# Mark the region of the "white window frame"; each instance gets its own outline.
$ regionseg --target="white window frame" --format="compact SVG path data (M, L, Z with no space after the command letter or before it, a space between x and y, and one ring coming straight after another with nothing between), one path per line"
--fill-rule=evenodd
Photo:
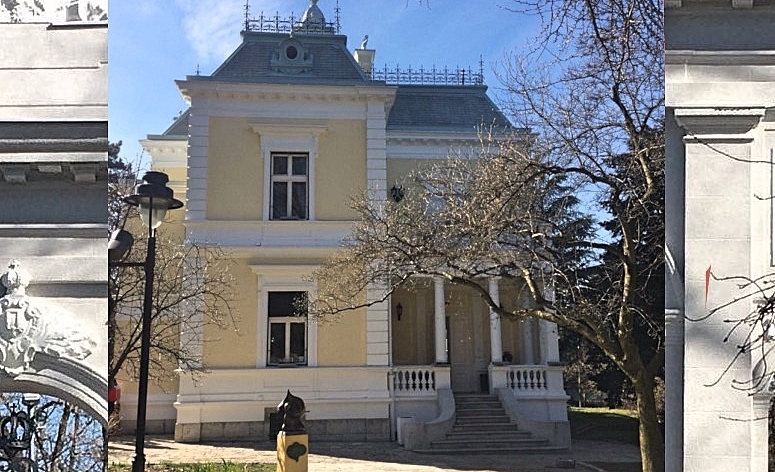
M309 168L310 161L308 152L270 152L270 177L269 181L270 191L270 200L269 204L270 210L270 219L275 221L290 220L309 220L310 212L310 187ZM274 196L274 187L275 183L286 183L286 217L272 218L272 210L275 204L272 200ZM296 218L292 216L293 200L293 183L304 183L306 188L304 218ZM297 157L303 157L305 160L305 173L302 175L293 175L293 159ZM287 172L284 174L275 174L274 169L274 160L278 157L282 157L286 159L287 165Z
M256 368L277 368L278 364L270 364L268 359L270 331L269 327L270 319L268 315L268 292L286 292L291 291L306 292L312 297L315 291L315 283L303 281L302 278L312 273L318 266L296 265L250 265L251 269L257 276L256 357ZM306 343L307 359L306 367L316 367L318 362L317 357L318 348L317 333L317 322L315 317L307 316ZM280 366L289 364L280 364Z
M254 119L250 121L253 131L259 135L261 151L264 162L263 221L271 221L271 184L272 154L293 153L306 153L308 157L308 172L307 221L315 221L315 168L318 155L318 145L320 135L327 131L327 125L325 120L311 119L297 119L291 120L275 119L271 120L259 119Z
M290 365L306 366L309 358L308 349L309 351L309 345L308 341L309 337L309 315L299 316L285 316L281 317L275 316L270 316L268 309L268 300L271 293L293 292L294 293L305 293L308 297L310 292L302 291L271 290L267 292L267 339L266 343L267 349L267 367ZM270 329L272 324L285 325L284 334L285 353L282 361L278 362L272 362L270 358L272 330ZM302 324L304 328L304 360L301 364L291 358L291 324Z

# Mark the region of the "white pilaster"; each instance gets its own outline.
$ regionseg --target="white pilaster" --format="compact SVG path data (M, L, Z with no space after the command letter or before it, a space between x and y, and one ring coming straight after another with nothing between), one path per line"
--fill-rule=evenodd
M208 163L209 116L204 113L204 108L196 106L193 102L190 108L188 151L188 171L185 208L187 220L204 220L206 216L207 173Z
M501 323L501 319L499 314L490 309L489 311L490 317L491 360L492 363L498 363L502 362L502 355L503 351L502 346ZM496 304L500 304L499 297L499 278L491 278L489 281L489 295Z
M388 301L383 301L367 307L367 330L366 334L367 352L367 365L372 366L386 366L390 364L390 339L389 322L390 322ZM374 300L383 298L386 288L372 283L367 289L367 299Z
M434 277L434 302L435 352L435 363L448 363L447 349L446 342L447 338L446 329L446 318L444 298L444 281L439 277Z

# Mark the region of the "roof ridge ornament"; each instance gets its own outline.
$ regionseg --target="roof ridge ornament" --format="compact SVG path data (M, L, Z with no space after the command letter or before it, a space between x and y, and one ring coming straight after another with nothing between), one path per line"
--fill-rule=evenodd
M289 18L281 17L279 13L272 15L266 15L262 12L256 17L251 18L250 11L250 0L246 0L244 6L244 31L249 32L276 33L284 33L293 32L309 34L340 34L341 28L340 15L341 11L338 0L334 9L335 18L333 22L328 22L317 4L318 0L310 0L310 4L305 11L299 21L292 13Z

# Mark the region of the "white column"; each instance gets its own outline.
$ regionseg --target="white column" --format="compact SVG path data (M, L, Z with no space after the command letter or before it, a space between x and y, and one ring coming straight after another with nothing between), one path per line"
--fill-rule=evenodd
M499 314L490 309L489 311L490 317L490 329L491 351L491 363L498 363L502 362L502 355L503 351L502 347L501 324L501 319ZM495 304L499 304L499 277L489 279L489 294Z
M532 317L528 317L523 321L522 332L522 364L530 365L535 363L533 338L534 334L534 320Z
M546 320L539 320L539 335L540 364L547 364L550 362L559 362L559 340L557 324Z
M546 320L538 320L539 326L539 340L540 364L547 364L550 362L560 362L559 349L559 338L558 329L556 323ZM554 302L554 287L551 282L544 290L544 297L549 301Z
M446 327L446 318L444 298L444 281L439 277L434 277L434 302L435 350L435 363L448 363L448 359L446 345L447 338Z

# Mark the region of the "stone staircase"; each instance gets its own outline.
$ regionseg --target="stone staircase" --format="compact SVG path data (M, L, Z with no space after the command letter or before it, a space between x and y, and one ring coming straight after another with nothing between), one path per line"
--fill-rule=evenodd
M519 430L516 424L512 424L496 395L455 394L456 418L452 431L447 434L444 440L432 442L430 448L417 451L426 453L441 454L530 453L548 453L565 451L565 448L550 445L547 439L534 438L529 431Z

